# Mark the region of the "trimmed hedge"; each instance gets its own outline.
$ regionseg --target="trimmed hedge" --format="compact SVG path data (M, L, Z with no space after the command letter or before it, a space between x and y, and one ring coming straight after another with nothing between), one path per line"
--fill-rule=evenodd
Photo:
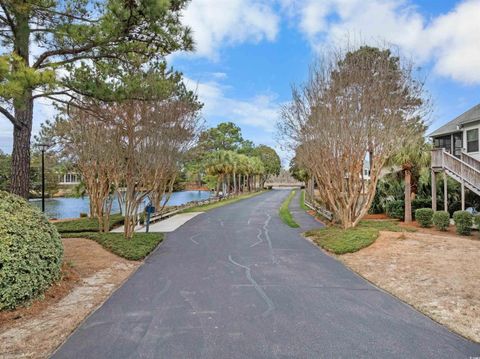
M433 214L433 218L432 219L435 226L437 230L444 231L448 229L450 222L450 216L448 212L444 211L438 211Z
M432 220L434 213L433 209L429 208L420 208L422 209L417 209L415 212L415 217L416 221L420 224L421 227L426 228L431 227L432 225Z
M54 224L59 232L62 233L91 232L99 232L99 228L98 219L94 218L83 217L77 219L55 222ZM120 214L112 214L110 217L110 230L117 226L121 225L124 221L124 217Z
M478 215L477 215L473 217L474 224L476 225L479 230L480 230L480 216Z
M63 255L63 246L58 233L56 229L39 210L20 197L19 197L0 190L0 310L11 309L25 303L42 294L52 283L60 278Z
M414 214L417 209L426 208L432 208L432 201L430 197L426 198L418 198L418 197L413 200L412 201L412 211Z
M389 217L402 220L404 219L404 200L398 199L400 200L395 200L386 202L385 207L385 212ZM431 202L431 198L415 198L412 202L412 213L415 220L415 214L417 209L427 208L431 208L432 203Z
M472 224L473 218L472 214L466 211L458 211L454 212L453 217L456 227L457 233L463 235L470 235L472 227Z
M391 218L403 220L404 218L404 201L402 200L394 200L386 203L385 208L386 214Z

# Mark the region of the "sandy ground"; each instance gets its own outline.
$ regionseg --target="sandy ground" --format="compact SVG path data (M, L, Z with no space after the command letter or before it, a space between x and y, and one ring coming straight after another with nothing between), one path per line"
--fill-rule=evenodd
M338 258L362 276L416 308L430 317L454 331L475 341L480 342L480 291L478 286L480 282L480 241L477 233L469 237L463 237L457 236L450 232L445 234L431 229L423 230L415 233L404 233L382 232L376 242L370 246L356 253L342 255Z
M139 266L141 262L132 262L118 257L108 252L95 242L85 239L63 239L65 251L65 263L63 271L64 275L62 280L51 288L45 295L45 299L37 301L27 308L21 308L12 312L4 312L0 317L0 358L47 358L67 337L80 323L87 316L96 308L101 305L116 288L127 279L132 272Z

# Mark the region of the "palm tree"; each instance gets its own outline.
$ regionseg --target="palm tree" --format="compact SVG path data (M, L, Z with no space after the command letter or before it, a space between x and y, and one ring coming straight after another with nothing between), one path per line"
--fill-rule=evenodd
M421 169L428 166L430 162L430 153L431 145L425 142L425 141L422 135L418 140L411 142L403 147L390 159L389 164L394 165L401 166L403 174L405 187L404 190L404 199L405 211L404 209L405 222L408 223L412 221L412 208L411 204L415 193L412 193L412 173L420 173Z
M225 165L225 151L219 150L221 151L216 151L210 154L207 159L205 167L205 170L208 175L217 176L217 182L216 191L218 197L220 190L220 186L223 182L225 173L224 163Z
M239 189L241 188L242 192L244 191L246 182L245 180L248 170L248 158L247 156L242 154L238 154L237 163L238 181L238 185ZM243 177L243 182L242 180Z

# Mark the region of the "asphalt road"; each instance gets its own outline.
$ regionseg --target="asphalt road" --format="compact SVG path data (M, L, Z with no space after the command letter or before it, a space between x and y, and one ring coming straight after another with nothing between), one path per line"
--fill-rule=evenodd
M405 304L369 284L301 237L299 229L292 229L283 224L277 214L281 202L288 195L288 191L272 191L259 196L201 214L169 235L145 263L106 303L87 319L55 354L54 358L259 358L465 358L480 355L480 346L455 335Z

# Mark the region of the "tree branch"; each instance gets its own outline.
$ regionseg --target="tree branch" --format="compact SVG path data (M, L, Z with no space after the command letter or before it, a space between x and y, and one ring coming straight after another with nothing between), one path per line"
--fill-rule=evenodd
M3 11L5 16L3 18L8 25L9 25L13 32L15 31L15 24L13 20L8 12L6 7L4 4L0 4L1 7Z
M50 98L50 96L67 95L72 96L67 92L69 91L55 91L57 92L52 92L42 93L35 95L32 96L32 98L33 100L39 98L45 97Z
M20 127L20 124L15 118L8 110L3 107L0 106L0 113L4 115L16 128Z
M48 12L54 15L57 15L61 17L66 17L75 20L77 20L89 23L98 23L100 19L90 19L83 17L59 11L54 10L50 8L43 7L38 5L36 5L38 10Z
M40 69L52 66L57 67L55 66L60 66L71 63L76 61L85 59L96 60L107 59L105 58L115 59L123 62L128 63L128 62L115 55L79 55L81 56L76 56L68 59L66 60L54 62L49 62L39 65L38 69Z
M68 49L65 48L63 49L47 51L40 55L32 67L37 69L48 57L66 55L73 55L80 54L80 53L88 51L99 45L100 44L93 43L86 45L77 49L72 49L74 48Z

